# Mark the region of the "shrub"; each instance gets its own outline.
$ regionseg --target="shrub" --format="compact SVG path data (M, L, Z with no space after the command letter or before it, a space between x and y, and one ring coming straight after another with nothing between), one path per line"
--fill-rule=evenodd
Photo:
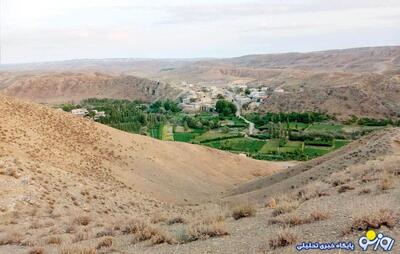
M96 234L96 238L98 238L106 236L114 236L115 234L113 229L111 228L107 228L103 229L102 231L100 231Z
M256 212L256 208L254 205L250 204L245 204L235 207L232 212L232 217L236 220L238 220L245 217L250 217L255 216Z
M276 202L275 198L271 198L266 205L266 207L273 209L275 209L277 205Z
M50 237L46 240L47 245L48 244L57 244L57 245L61 244L62 241L60 237L52 236Z
M338 189L338 193L343 193L348 191L349 190L354 190L354 187L348 185L344 185L342 186Z
M179 216L175 216L177 217L174 217L168 220L167 223L168 225L179 224L185 224L186 222L184 218Z
M399 216L392 210L388 208L384 208L377 210L373 210L369 212L362 214L358 215L354 218L352 220L351 226L350 230L344 231L345 234L355 230L361 231L365 231L371 229L378 229L382 226L385 226L389 228L393 228L399 220Z
M329 214L327 212L319 211L321 210L317 210L313 211L310 215L311 222L312 221L320 221L325 220L329 218Z
M315 198L324 196L328 196L330 194L327 194L325 190L327 189L327 185L320 182L315 182L313 183L308 185L294 193L296 198L302 202Z
M330 217L329 216L328 213L317 210L313 211L311 214L307 216L296 214L290 214L278 217L279 218L272 219L270 220L270 224L279 224L285 226L293 227L294 226L306 224L315 222L316 221L321 221L326 219Z
M39 247L37 247L30 249L28 252L28 254L44 254L45 252L43 248Z
M106 248L110 248L112 246L113 242L112 238L106 238L102 240L97 244L96 250L97 249Z
M296 243L298 238L297 234L293 231L289 229L285 228L278 231L275 237L270 239L269 242L269 244L270 248L275 249L288 246Z
M384 173L383 173L380 179L380 181L378 185L378 189L382 191L388 190L392 188L394 183L393 178L393 176L386 172Z
M362 195L371 193L371 189L367 188L363 189L359 192L359 195Z
M299 202L295 200L283 200L278 202L277 206L274 210L272 214L274 215L272 216L277 216L283 214L291 212L295 210L299 207Z
M74 223L79 225L86 226L91 222L91 218L88 216L78 216L80 217L76 217L74 220Z
M91 248L79 247L63 247L59 253L60 254L96 254L96 250Z
M229 234L223 223L215 223L209 224L202 222L199 222L192 224L186 229L182 229L180 233L177 235L177 239L179 243L185 243L194 241L198 240L202 240L215 237L219 237L224 236Z
M125 234L134 234L134 237L132 241L132 244L134 244L142 241L151 240L152 244L157 244L166 243L164 242L171 244L175 243L175 241L159 228L153 227L141 221L137 220L131 220L125 227L122 231Z

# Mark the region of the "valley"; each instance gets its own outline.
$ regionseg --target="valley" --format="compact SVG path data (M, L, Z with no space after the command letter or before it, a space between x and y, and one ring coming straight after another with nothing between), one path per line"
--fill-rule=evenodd
M103 99L86 99L80 105L70 104L59 105L66 111L70 111L76 108L83 108L88 111L104 112L105 117L99 117L96 121L124 131L140 134L166 141L176 141L197 144L222 150L261 160L284 161L304 161L318 157L333 151L373 131L390 126L398 126L400 122L389 120L379 120L363 118L341 123L332 116L314 112L300 113L270 113L266 114L250 113L241 118L237 116L238 109L230 111L229 106L236 107L223 99L218 102L226 102L227 112L223 109L219 112L211 112L191 113L183 112L179 105L172 101L160 101L150 104L134 101ZM254 124L250 134L249 124L244 119Z
M371 230L397 240L400 236L400 177L399 166L400 159L398 47L381 47L319 52L250 56L228 59L152 60L89 60L31 65L1 66L0 79L0 253L33 254L166 253L297 253L309 243L343 243L337 251L362 253L357 241ZM399 244L393 244L393 253L399 252Z

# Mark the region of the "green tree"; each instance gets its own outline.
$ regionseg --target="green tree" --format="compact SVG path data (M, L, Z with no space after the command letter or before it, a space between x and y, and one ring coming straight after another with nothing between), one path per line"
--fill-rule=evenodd
M220 115L221 116L231 116L236 114L237 108L235 104L226 100L218 100L216 104L216 110Z

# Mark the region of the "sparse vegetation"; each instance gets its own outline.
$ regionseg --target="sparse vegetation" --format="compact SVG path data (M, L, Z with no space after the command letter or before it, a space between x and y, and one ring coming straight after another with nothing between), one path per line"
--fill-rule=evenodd
M388 190L392 188L394 183L393 176L394 175L391 175L387 172L383 172L380 178L380 180L378 185L378 189L382 191L384 191Z
M257 210L255 206L255 205L247 203L245 204L243 204L239 205L232 210L232 217L236 220L238 220L242 218L255 216Z
M186 228L182 228L180 232L178 233L177 238L178 242L181 243L186 243L199 240L204 240L209 238L218 237L224 236L229 234L223 223L219 222L208 223L204 221L201 221L193 223Z
M168 225L179 224L185 224L186 222L186 221L183 217L179 216L176 216L172 218L168 220L167 219L167 223Z
M160 244L165 242L170 244L174 244L174 240L165 232L159 228L152 226L149 225L142 221L138 220L130 220L132 221L128 222L122 230L123 234L133 234L132 244L136 244L136 243L144 241L149 240L154 244Z
M297 233L293 230L286 228L282 228L275 234L273 234L273 237L269 239L268 244L269 242L269 247L272 249L276 249L292 245L296 243L298 239L298 237Z
M96 249L109 248L113 245L113 239L111 238L104 238L106 239L102 239L97 245Z
M299 206L300 205L298 201L297 200L289 199L285 199L283 200L279 200L277 205L275 209L273 211L273 216L277 216L283 214L291 212L297 209Z
M31 249L26 253L31 254L45 254L45 252L43 248L41 247L35 247Z
M339 187L338 192L339 193L344 193L350 190L354 190L354 187L353 187L349 185L343 185Z
M78 225L86 226L89 225L90 221L91 223L91 219L90 217L85 215L86 216L79 216L74 219L74 223Z
M344 231L345 234L349 233L353 231L365 231L369 229L378 229L383 226L385 226L389 228L393 228L398 223L399 219L399 215L390 208L382 208L380 209L373 209L369 211L363 212L353 217L350 228Z
M62 247L59 253L62 254L96 254L96 249L92 248L84 247Z
M53 244L60 245L62 243L62 239L60 237L56 236L50 236L46 241L47 244Z
M315 222L325 220L329 218L329 214L326 212L319 210L313 210L310 215L302 215L295 213L289 214L285 214L270 220L271 225L272 224L279 224L279 225L291 227Z

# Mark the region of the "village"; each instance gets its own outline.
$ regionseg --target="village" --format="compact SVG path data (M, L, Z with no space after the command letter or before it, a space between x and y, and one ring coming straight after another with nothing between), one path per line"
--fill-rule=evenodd
M281 93L286 92L281 88L273 89L267 86L263 86L256 88L245 85L234 86L229 86L220 88L215 86L197 86L190 84L184 84L184 92L179 96L180 102L180 106L184 112L188 113L209 112L214 112L216 103L219 99L224 99L234 103L240 111L244 108L249 110L253 110L259 107L261 103L267 102L272 93Z
M237 114L240 115L242 110L253 111L257 109L262 103L266 103L270 97L272 93L284 93L285 91L281 88L277 88L273 89L267 86L262 86L257 88L244 85L220 87L212 86L200 86L191 84L183 83L180 88L183 90L178 96L176 100L184 113L193 114L203 112L215 112L215 108L217 101L223 99L233 103L237 106L238 110ZM104 111L91 110L86 108L77 108L70 111L73 115L84 117L89 117L96 120L107 115Z

